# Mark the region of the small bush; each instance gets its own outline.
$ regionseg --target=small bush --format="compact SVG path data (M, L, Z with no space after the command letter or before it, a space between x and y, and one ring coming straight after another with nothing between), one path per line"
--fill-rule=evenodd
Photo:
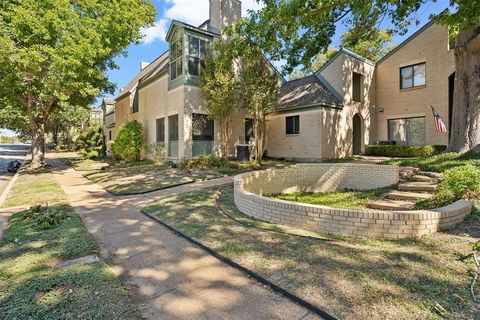
M51 208L38 206L33 206L29 211L25 217L28 219L30 219L35 226L44 230L52 229L61 222L69 217L69 216L62 207L55 208Z
M367 145L366 148L366 153L369 155L381 156L394 157L422 157L435 155L439 154L445 150L447 146L439 145L417 146L384 145Z
M129 162L139 161L141 157L141 153L145 143L144 140L143 126L135 120L126 123L122 125L115 140L114 149L116 155Z
M437 192L431 200L418 201L416 205L419 209L443 207L461 199L476 199L480 193L480 168L471 164L466 164L466 165L453 168L444 172L443 180L439 183Z
M75 150L85 157L85 158L90 159L99 157L104 154L105 150L103 140L103 132L101 126L94 126L89 128L85 131L80 134L76 141L75 146Z

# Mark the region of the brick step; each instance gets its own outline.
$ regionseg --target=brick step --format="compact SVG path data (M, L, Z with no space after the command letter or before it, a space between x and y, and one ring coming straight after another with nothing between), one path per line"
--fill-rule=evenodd
M409 180L413 181L426 182L436 182L438 181L434 178L427 176L418 174L410 177Z
M440 179L444 176L443 175L442 173L434 172L423 171L419 171L418 174L421 175L433 178Z
M408 178L418 173L419 171L419 169L415 167L400 167L399 169L400 177L403 178Z
M432 183L428 182L407 182L399 185L398 188L401 191L407 191L418 192L416 191L425 192L435 192L436 188L437 188L437 184Z
M415 202L411 201L403 201L387 199L380 199L382 200L377 200L368 204L368 207L373 209L384 210L411 210L414 208Z
M414 201L424 199L429 199L433 197L433 195L429 193L408 192L395 190L385 194L385 197L391 200L407 200Z

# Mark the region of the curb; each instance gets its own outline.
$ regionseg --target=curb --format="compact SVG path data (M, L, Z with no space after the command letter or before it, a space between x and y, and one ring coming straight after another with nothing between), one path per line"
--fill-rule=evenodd
M219 260L236 269L264 285L268 286L275 292L280 294L289 299L297 304L302 306L326 320L338 320L334 316L303 299L298 296L275 284L257 273L246 268L220 254L207 246L174 228L165 223L158 218L148 213L141 209L142 213L151 219L159 223L177 235L178 235L188 241L204 250Z

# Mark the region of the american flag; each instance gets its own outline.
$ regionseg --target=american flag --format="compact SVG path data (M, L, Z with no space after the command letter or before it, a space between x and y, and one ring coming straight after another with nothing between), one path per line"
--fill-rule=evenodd
M432 105L431 107L437 132L445 133L448 131L446 126L442 118L438 113Z

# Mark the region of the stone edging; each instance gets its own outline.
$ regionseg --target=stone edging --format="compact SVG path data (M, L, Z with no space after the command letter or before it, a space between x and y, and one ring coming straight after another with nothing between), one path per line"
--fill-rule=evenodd
M269 280L255 272L246 268L221 254L200 242L183 233L159 219L159 218L141 209L142 213L151 219L159 223L171 231L193 244L208 252L208 253L224 263L238 270L257 281L267 286L271 289L296 303L306 308L312 312L327 320L338 320L334 316L303 299L287 290L275 284Z
M285 225L321 233L346 236L363 236L386 239L397 239L435 233L439 230L450 228L462 221L465 215L471 212L472 205L471 201L461 200L442 208L430 210L406 211L386 211L367 209L346 209L307 204L270 198L253 192L246 189L245 185L251 186L254 179L261 179L261 174L248 173L236 176L234 180L234 200L239 210L248 215L258 219L273 223ZM275 176L269 171L268 190L276 183L283 184L282 187L289 187L284 174L280 180L275 182ZM296 175L294 171L286 175L295 176L301 176L301 172Z

